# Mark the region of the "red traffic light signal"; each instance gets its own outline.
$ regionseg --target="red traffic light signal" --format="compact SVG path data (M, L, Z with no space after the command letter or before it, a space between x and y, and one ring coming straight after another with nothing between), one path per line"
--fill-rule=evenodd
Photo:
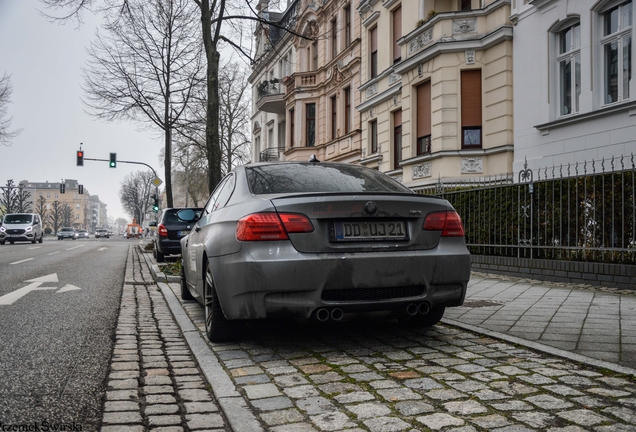
M84 155L83 151L79 150L76 154L77 154L77 166L83 166L84 164Z

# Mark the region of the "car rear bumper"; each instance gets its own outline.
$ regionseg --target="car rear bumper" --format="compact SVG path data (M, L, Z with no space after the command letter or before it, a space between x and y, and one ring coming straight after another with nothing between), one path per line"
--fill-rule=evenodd
M462 239L443 239L436 249L423 251L404 251L396 252L300 254L287 242L270 243L271 248L263 248L263 244L244 244L240 253L213 258L211 263L218 294L225 316L229 319L257 319L280 315L289 315L308 319L320 308L334 309L339 307L343 312L400 311L413 302L417 305L424 303L431 307L440 306L458 306L463 303L470 274L470 255Z
M174 240L163 238L159 238L156 242L156 246L158 251L165 255L181 255L181 247L180 240Z

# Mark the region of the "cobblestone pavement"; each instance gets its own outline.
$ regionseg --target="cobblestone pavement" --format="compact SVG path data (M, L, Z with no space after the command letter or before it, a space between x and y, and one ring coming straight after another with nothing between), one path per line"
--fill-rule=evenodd
M197 430L230 431L202 373L170 311L162 294L158 289L146 264L140 258L137 246L130 246L113 354L107 383L101 432L133 432L151 430L170 432Z
M584 285L565 284L472 273L465 304L461 307L447 309L445 317L464 323L515 336L596 359L607 361L632 368L636 366L636 290L622 290Z
M274 432L301 431L369 431L373 432L442 430L467 432L484 430L507 431L636 431L636 387L633 377L620 375L549 356L443 324L430 329L407 329L391 321L337 322L328 326L309 323L272 322L250 326L245 339L237 344L210 344L210 348L260 421L263 428ZM181 301L198 330L204 330L203 310L197 303ZM169 287L178 295L180 285L170 282Z

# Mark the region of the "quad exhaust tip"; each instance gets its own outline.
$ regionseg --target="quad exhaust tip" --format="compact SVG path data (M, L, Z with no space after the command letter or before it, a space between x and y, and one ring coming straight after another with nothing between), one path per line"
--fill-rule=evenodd
M327 321L329 319L330 315L329 311L328 310L324 308L321 308L317 310L315 315L317 320L323 322Z
M340 308L334 308L331 312L331 319L335 321L339 321L343 319L344 313Z

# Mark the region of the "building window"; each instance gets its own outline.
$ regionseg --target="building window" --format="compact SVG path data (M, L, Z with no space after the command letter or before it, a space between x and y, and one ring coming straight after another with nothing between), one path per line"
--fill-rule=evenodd
M345 32L345 46L347 46L348 47L351 43L351 6L347 4L344 8L344 12Z
M312 56L312 63L313 71L317 71L318 69L318 42L314 41L311 46Z
M337 44L337 19L335 18L333 19L332 19L330 24L331 28L331 47L332 59L336 57L338 53Z
M482 144L482 120L481 69L467 70L461 71L461 102L462 148L481 148Z
M55 193L54 196L55 199L58 199L58 193Z
M331 102L331 138L336 140L337 136L337 98L335 95L330 98Z
M472 10L471 4L471 0L461 0L460 3L460 10L463 11L468 11Z
M378 51L377 30L377 26L371 30L369 35L370 41L370 77L373 78L377 77L378 71Z
M602 30L601 44L603 63L604 104L608 104L629 99L629 84L631 79L632 65L632 2L629 1L616 6L602 13Z
M402 35L401 25L402 21L401 16L401 7L396 8L392 13L393 25L393 63L395 64L401 61L401 48L398 42Z
M47 193L47 194L46 198L49 199L50 199L51 195L50 197L50 193Z
M393 120L394 128L393 139L394 149L393 168L396 169L400 168L400 162L402 159L402 111L400 110L393 113Z
M316 133L315 124L316 107L315 103L311 103L306 105L306 146L313 147L315 144Z
M580 24L577 23L560 32L558 38L559 47L557 60L558 64L559 84L559 113L561 116L579 112L579 100L581 89L581 67L580 44Z
M344 88L344 105L345 109L344 116L345 125L344 126L345 130L345 134L351 133L351 121L350 117L351 109L351 91L350 87Z
M290 148L294 147L295 145L295 110L290 108L289 112L290 132Z
M376 120L369 122L369 133L370 135L369 140L371 144L371 153L375 155L378 151L378 137L377 124L377 120Z
M427 154L431 152L431 84L429 80L417 87L417 155Z

